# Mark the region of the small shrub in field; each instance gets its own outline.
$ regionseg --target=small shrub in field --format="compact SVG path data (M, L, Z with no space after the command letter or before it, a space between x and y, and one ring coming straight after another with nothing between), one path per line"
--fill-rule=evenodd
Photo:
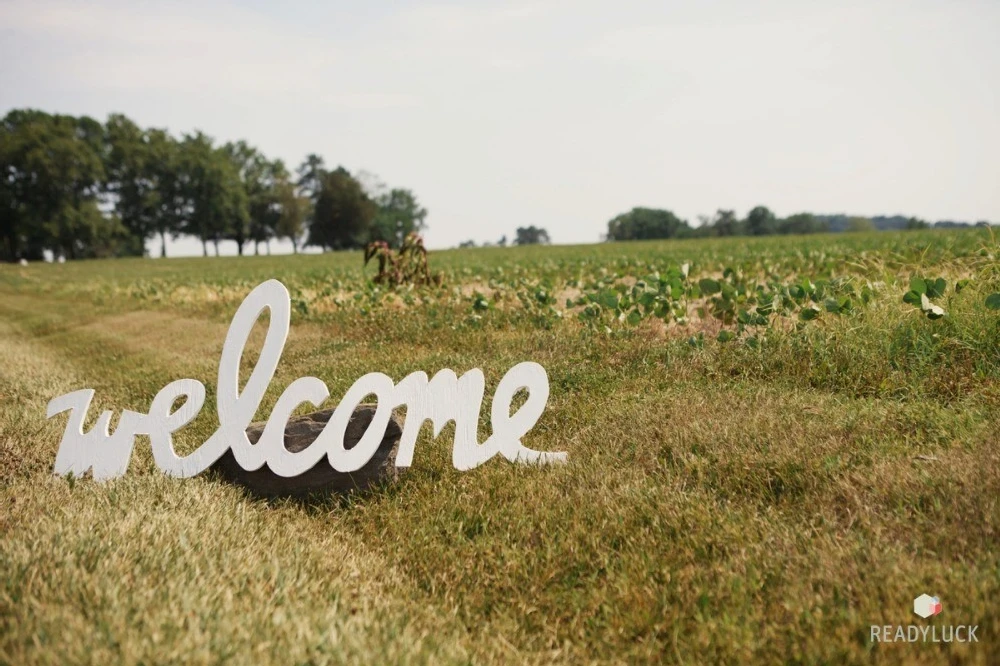
M394 252L385 241L375 241L366 246L364 258L365 265L373 259L377 259L378 269L374 282L392 287L403 285L440 285L442 276L430 273L427 258L427 251L423 243L422 237L415 233L410 233L404 240L399 250Z

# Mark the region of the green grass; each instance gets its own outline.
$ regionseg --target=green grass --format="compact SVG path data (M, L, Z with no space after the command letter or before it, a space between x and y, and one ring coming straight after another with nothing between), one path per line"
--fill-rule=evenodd
M1000 288L999 246L987 232L975 230L467 250L431 253L431 267L444 273L443 287L389 292L369 284L358 252L317 256L115 261L0 267L0 663L576 663L989 664L1000 660L1000 314L984 304ZM398 485L364 497L310 504L256 501L209 475L180 481L159 474L141 437L128 475L108 483L50 477L65 418L44 419L48 399L83 386L97 389L91 420L101 408L146 410L157 390L173 379L190 376L206 383L209 404L179 438L188 451L214 431L214 375L229 319L252 286L274 276L289 286L294 302L290 341L258 418L264 418L287 383L309 373L326 380L334 400L365 372L381 370L397 380L415 370L483 368L488 394L511 365L529 359L546 366L551 387L549 406L524 443L532 448L569 451L569 465L524 469L498 459L466 474L450 468L450 426L437 440L422 432L411 469ZM870 644L871 624L979 624L979 644ZM946 279L945 295L934 299L948 314L934 321L903 299L914 276ZM923 591L940 596L945 612L925 622L912 614L912 599ZM753 315L776 295L780 304L760 325L741 326L738 313ZM675 295L668 284L685 263L690 272ZM827 311L830 298L851 298L849 311ZM704 279L718 282L723 293L706 293Z

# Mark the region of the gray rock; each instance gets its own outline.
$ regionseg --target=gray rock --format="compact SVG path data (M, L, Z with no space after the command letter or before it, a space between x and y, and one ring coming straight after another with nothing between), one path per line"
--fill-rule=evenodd
M395 459L402 428L394 414L388 424L382 441L369 462L361 469L351 473L337 472L329 463L325 456L312 468L300 475L288 478L276 475L266 465L255 471L247 471L239 465L229 449L212 467L225 480L244 486L253 494L262 497L303 497L312 495L347 494L353 492L362 492L374 486L397 482L398 476ZM334 407L309 414L290 418L285 431L285 447L292 452L298 452L309 446L320 433L333 414ZM359 405L351 416L344 438L345 448L352 449L364 434L375 413L375 405ZM256 444L262 434L265 422L251 424L247 431L249 442Z

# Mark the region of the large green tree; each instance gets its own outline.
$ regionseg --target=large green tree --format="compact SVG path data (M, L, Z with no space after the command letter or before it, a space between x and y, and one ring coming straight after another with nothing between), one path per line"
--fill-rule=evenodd
M608 228L607 241L621 241L672 238L684 235L691 231L688 224L667 210L636 207L630 211L619 215L608 222Z
M69 259L123 251L120 225L104 218L98 206L105 178L104 159L104 127L89 117L76 118L30 110L16 110L7 114L0 129L0 155L4 176L0 203L3 207L0 231L4 237L3 252L8 259L21 257L39 260L46 249Z
M154 195L152 199L152 230L159 236L161 245L161 257L166 257L166 240L168 235L175 239L182 233L185 221L190 214L191 203L186 190L189 180L184 170L183 154L179 142L164 129L148 129L146 133L146 147L148 160L146 166L147 177L154 183Z
M11 261L23 258L31 259L42 258L43 247L38 229L32 227L32 212L28 199L30 182L24 169L25 147L22 135L31 119L30 111L13 111L5 116L0 127L0 240L0 260ZM32 231L36 231L34 240L30 236ZM40 116L41 112L33 112Z
M113 113L108 119L105 126L106 138L105 164L106 190L111 197L116 214L124 227L142 242L156 233L155 217L156 201L158 195L157 184L151 176L152 157L149 152L145 130L123 115ZM165 245L160 252L165 253Z
M400 188L394 188L379 194L374 199L377 209L371 228L370 240L384 240L394 247L399 247L406 236L413 232L418 232L424 229L427 210L421 206L411 190Z
M514 244L519 246L537 244L550 244L550 238L548 232L543 228L536 227L533 225L528 227L521 227L517 228Z
M315 204L307 244L333 250L356 248L364 245L377 210L377 206L368 196L359 182L343 166L324 175Z
M238 255L243 255L245 245L250 239L251 234L252 202L260 196L262 172L265 158L257 149L242 140L235 143L226 143L221 150L230 160L237 173L245 194L247 209L247 214L230 221L225 231L226 238L236 241Z
M242 256L244 244L248 241L254 242L255 254L259 254L259 246L262 242L268 244L275 235L280 213L280 207L278 187L289 179L288 171L281 160L268 160L260 151L243 141L226 144L224 149L237 168L247 196L248 215L245 224L235 224L230 231L230 237L237 242L238 252Z
M276 187L279 206L278 220L275 229L276 236L289 239L293 247L293 253L298 253L305 230L305 222L311 215L313 202L307 197L297 193L295 185L287 180L279 181Z
M324 159L320 156L314 153L308 155L303 161L296 171L297 179L297 184L300 189L301 193L315 201L317 200L325 177L328 172L325 165Z
M199 131L192 135L186 135L181 143L181 160L184 177L182 188L186 202L186 217L183 228L185 232L200 239L203 246L203 255L208 256L208 243L212 242L218 257L220 240L235 236L233 229L246 226L249 218L247 196L237 168L227 150L213 147L213 140Z
M777 219L774 213L770 209L765 206L757 206L748 213L745 226L746 232L750 235L767 235L776 233L777 229Z
M259 243L264 242L270 255L270 240L277 235L277 228L281 219L283 204L283 188L293 187L290 181L290 175L283 161L279 159L264 162L262 179L263 189L261 195L251 201L250 213L251 217L251 237L255 244L255 254L259 252Z
M727 236L742 235L744 231L743 226L733 210L718 209L716 214L710 223L711 235L716 236Z
M179 188L182 177L177 143L166 131L159 129L144 130L122 114L112 114L106 124L106 186L114 204L115 210L125 229L137 238L143 246L146 240L158 236L160 240L160 256L166 257L166 238L179 232L183 217L182 198Z

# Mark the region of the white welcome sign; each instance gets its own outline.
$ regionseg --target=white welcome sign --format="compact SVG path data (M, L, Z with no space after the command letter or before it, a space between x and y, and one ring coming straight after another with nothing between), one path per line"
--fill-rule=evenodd
M469 470L500 454L512 462L545 463L566 461L566 452L541 452L525 448L519 440L533 427L544 410L550 392L545 368L534 362L519 363L507 372L495 390L491 408L492 435L483 443L478 443L477 428L485 387L483 371L474 368L459 377L450 369L441 370L430 380L425 372L413 372L397 384L380 372L365 374L352 385L315 441L301 452L289 452L284 445L284 431L290 415L305 402L317 407L329 397L328 386L316 377L301 377L292 382L279 397L257 443L251 445L246 432L275 373L288 335L290 320L290 296L284 285L275 279L257 286L240 305L228 330L219 364L217 398L219 429L195 451L183 457L176 454L171 435L194 419L203 407L206 387L195 379L181 379L167 384L155 397L147 414L125 410L113 434L108 433L112 412L104 411L88 433L82 429L95 391L85 388L52 399L46 411L49 418L65 411L71 411L56 458L53 473L81 475L92 468L94 480L123 476L129 466L136 434L149 436L155 462L163 472L176 477L191 477L207 469L230 448L241 467L251 472L267 465L277 476L294 477L308 470L326 456L331 466L340 473L358 471L371 459L381 443L394 408L406 406L406 416L396 459L396 467L410 467L419 430L426 419L432 422L435 437L449 420L456 423L452 462L458 470ZM239 389L239 364L252 329L265 308L271 313L263 348L242 393ZM343 442L348 422L359 403L371 394L377 398L377 409L363 437L349 450ZM528 391L527 401L511 416L513 398L522 388ZM185 400L175 411L171 409L178 398Z

